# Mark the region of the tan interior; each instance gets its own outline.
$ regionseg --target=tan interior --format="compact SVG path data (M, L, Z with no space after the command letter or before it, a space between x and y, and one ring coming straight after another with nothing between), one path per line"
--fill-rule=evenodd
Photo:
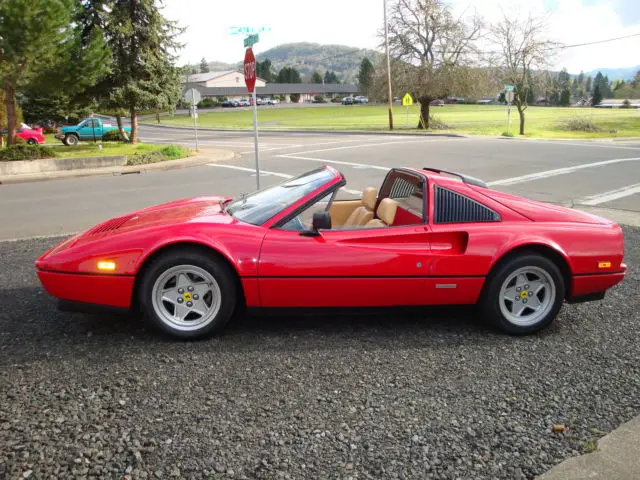
M345 200L343 201L336 201L332 202L329 212L331 217L333 227L342 226L344 223L354 211L362 205L362 200Z
M381 201L379 205L376 213L378 218L368 221L365 226L369 228L376 227L384 227L393 225L398 205L396 201L389 198L386 198Z
M373 187L366 187L363 191L361 201L362 205L354 210L342 226L363 226L368 222L373 219L375 206L377 198L377 190Z

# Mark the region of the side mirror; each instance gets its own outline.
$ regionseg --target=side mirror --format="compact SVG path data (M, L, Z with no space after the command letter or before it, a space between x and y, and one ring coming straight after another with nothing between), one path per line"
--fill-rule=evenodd
M313 214L312 229L301 232L301 235L306 236L320 236L319 229L331 229L332 225L331 218L329 212L324 211L322 212L317 212Z

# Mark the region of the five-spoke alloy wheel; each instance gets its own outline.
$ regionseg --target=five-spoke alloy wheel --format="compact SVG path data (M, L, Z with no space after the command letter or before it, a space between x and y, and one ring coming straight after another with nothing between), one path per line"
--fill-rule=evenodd
M154 260L145 273L140 288L141 302L146 316L156 326L175 337L184 338L194 338L206 336L223 328L233 313L236 302L236 286L232 274L226 264L200 251L187 249L168 252Z
M543 328L551 322L557 314L561 307L564 299L565 291L564 281L561 273L556 264L546 257L533 253L527 253L517 257L513 257L499 265L488 278L481 302L481 306L486 317L495 325L501 329L513 334L523 334L532 333Z

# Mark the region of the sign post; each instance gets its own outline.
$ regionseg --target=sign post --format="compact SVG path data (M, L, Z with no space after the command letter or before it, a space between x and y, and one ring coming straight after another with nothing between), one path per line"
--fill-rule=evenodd
M505 98L507 101L508 106L507 113L507 135L509 135L510 131L510 114L511 104L514 98L514 86L510 85L505 85Z
M190 112L193 116L194 120L195 140L196 152L200 151L199 150L198 143L197 112L197 103L199 103L201 96L200 92L196 88L192 88L184 94L184 101L190 103Z
M406 125L408 128L408 117L409 107L413 105L413 100L410 94L407 92L403 98L402 100L402 104L406 107Z
M257 112L257 105L255 88L256 78L256 61L251 47L246 49L244 61L244 75L245 81L248 91L252 94L253 104L254 141L255 151L256 180L258 191L260 188L260 171L259 158L258 135ZM257 41L257 35L253 35L247 38L255 37L255 41ZM247 43L247 39L245 39L245 46Z

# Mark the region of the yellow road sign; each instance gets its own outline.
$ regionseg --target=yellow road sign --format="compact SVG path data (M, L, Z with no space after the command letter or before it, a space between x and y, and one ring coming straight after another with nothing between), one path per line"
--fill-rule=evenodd
M402 100L403 107L404 106L412 106L413 104L413 100L410 94L408 93L406 93Z

